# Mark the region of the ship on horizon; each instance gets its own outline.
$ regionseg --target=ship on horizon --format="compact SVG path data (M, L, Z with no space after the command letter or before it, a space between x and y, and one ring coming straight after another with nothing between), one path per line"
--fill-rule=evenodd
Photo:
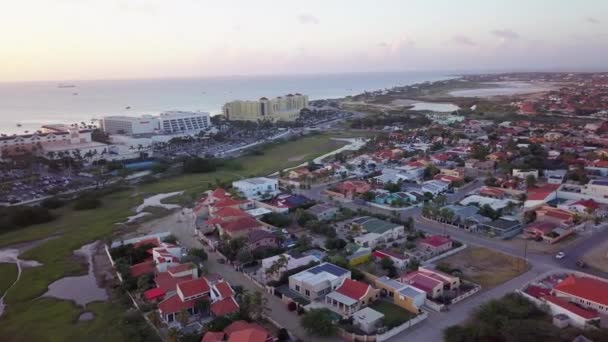
M58 84L57 88L74 88L77 86L73 84L65 84L61 83L63 84Z

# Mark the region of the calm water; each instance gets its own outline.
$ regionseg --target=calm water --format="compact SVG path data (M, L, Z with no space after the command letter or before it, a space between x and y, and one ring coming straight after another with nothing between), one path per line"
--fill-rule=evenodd
M425 81L434 81L448 78L447 73L411 72L405 73L394 72L390 73L357 73L345 74L218 78L97 81L0 83L0 133L22 133L26 130L34 131L44 124L86 122L105 115L124 115L155 114L168 110L202 110L215 114L221 112L221 107L225 102L236 99L256 99L263 96L272 97L297 92L309 95L311 99L335 98L358 93L401 85L408 85ZM58 88L59 83L74 84L76 88ZM128 105L131 109L125 110Z
M503 96L507 96L532 93L551 90L555 87L548 83L511 82L496 82L487 84L491 87L486 88L470 89L451 91L449 95L459 97L482 97Z

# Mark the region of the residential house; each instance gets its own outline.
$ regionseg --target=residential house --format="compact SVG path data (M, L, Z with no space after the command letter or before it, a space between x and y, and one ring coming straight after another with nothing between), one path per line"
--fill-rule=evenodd
M315 204L306 211L314 216L317 220L322 221L330 220L336 217L339 211L339 208L333 205L329 204L322 203L320 204Z
M480 223L475 226L477 231L493 237L498 237L504 239L512 238L522 232L522 224L518 219L504 216L494 221Z
M366 307L352 314L353 320L353 324L360 329L370 335L376 332L377 328L382 325L382 322L385 316L381 313L369 307Z
M237 189L241 193L248 199L252 199L257 200L264 198L270 198L275 196L279 194L278 180L265 177L259 177L255 178L252 178L236 181L232 183L233 188Z
M290 270L321 261L312 255L302 255L294 253L285 253L282 254L263 259L261 261L261 267L256 271L257 278L262 280L263 283L279 280L284 273ZM273 274L267 272L282 256L286 258L287 263Z
M326 262L319 265L290 276L289 279L289 288L303 296L311 300L315 300L320 299L336 289L343 283L344 279L351 279L351 272L338 266Z
M332 310L344 316L349 317L357 311L378 299L380 290L375 289L368 284L358 281L346 278L340 286L334 291L325 296L324 303Z
M256 323L251 323L241 320L231 322L222 332L215 332L209 331L204 334L201 342L272 342L276 340L267 329Z
M557 284L553 289L553 295L559 298L562 298L579 305L596 311L603 314L608 314L608 282L591 276L581 276L571 275Z
M279 244L279 240L276 235L266 230L258 229L250 230L247 237L247 245L249 250L253 251L260 248L277 248Z
M560 209L579 214L584 215L589 215L593 213L601 207L597 202L592 199L588 199L586 200L571 200L561 204L557 206Z
M352 199L358 195L365 193L371 190L371 185L366 182L362 181L352 180L354 181L345 181L337 184L332 188L324 191L330 196L341 198Z
M398 238L404 236L405 230L403 225L397 224L371 217L361 217L351 221L350 224L351 230L358 231L362 234L354 238L355 243L365 247L374 247L378 244L387 242Z
M423 193L428 192L435 196L447 191L450 187L450 184L448 183L437 180L432 180L422 183L422 187L421 190Z
M400 269L405 269L410 260L410 258L404 254L398 253L388 250L375 250L372 254L373 257L377 259L383 259L387 258L393 261L394 266Z
M381 294L392 299L395 304L413 313L418 314L425 303L426 297L426 292L414 287L384 276L376 279L375 284L376 287L381 290Z
M418 270L402 276L399 280L401 283L410 285L420 290L424 291L429 299L436 299L443 295L444 290L454 290L460 287L460 278L426 267L421 266Z
M434 235L416 240L420 249L427 251L433 254L433 255L437 255L449 250L452 249L453 241L447 237L442 236L438 235Z
M560 186L557 184L546 184L540 187L530 188L527 191L527 198L524 203L524 207L526 210L533 209L537 207L541 206L556 198L557 198L557 190Z

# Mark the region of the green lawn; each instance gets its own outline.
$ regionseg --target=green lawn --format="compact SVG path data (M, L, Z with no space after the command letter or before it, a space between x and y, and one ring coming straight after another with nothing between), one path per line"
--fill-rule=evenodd
M123 221L133 213L132 209L141 203L143 198L150 194L186 190L186 195L196 198L201 192L214 186L216 179L228 181L244 177L266 175L278 170L304 163L318 156L343 146L346 142L332 141L328 135L316 135L271 146L263 150L264 155L243 157L235 160L243 165L242 169L223 169L207 174L193 174L173 177L149 184L138 185L135 189L113 193L102 198L103 206L95 210L77 211L67 206L56 211L58 218L50 223L32 226L0 235L0 247L22 242L41 239L51 236L58 236L22 254L21 259L40 261L44 266L25 269L19 282L6 296L7 311L0 321L0 336L11 341L44 341L87 340L120 341L125 340L117 329L112 329L120 315L116 303L97 303L91 306L97 317L91 322L75 322L82 309L67 301L37 298L46 291L49 284L58 279L71 275L85 274L87 270L73 258L73 251L87 243L107 237L118 231L115 223ZM14 271L4 265L0 270L0 287L6 279L14 279ZM294 160L292 156L302 156L301 160Z
M4 263L0 263L0 298L4 294L7 289L13 284L17 277L17 272L18 272L16 264Z
M415 314L412 313L392 303L380 300L369 306L373 309L384 314L384 321L386 326L390 328L398 326L415 317Z

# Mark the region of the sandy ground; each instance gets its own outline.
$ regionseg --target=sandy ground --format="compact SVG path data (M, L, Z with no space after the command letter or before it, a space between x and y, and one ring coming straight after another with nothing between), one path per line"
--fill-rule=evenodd
M496 251L481 247L470 247L462 251L443 259L438 263L447 263L453 268L460 269L467 278L487 289L494 287L507 281L526 271L529 267L523 263L523 259L516 258Z
M159 194L146 198L141 205L136 208L136 213L140 213L147 207L161 207L169 210L181 207L179 205L171 204L165 204L161 203L163 199L169 198L175 196L183 194L183 190L178 192L175 192L163 194Z
M583 256L583 260L591 267L600 270L604 272L608 272L608 241L606 241L601 244L597 246Z
M300 161L306 158L307 154L303 154L303 155L294 156L289 158L288 159L289 162L295 162Z

